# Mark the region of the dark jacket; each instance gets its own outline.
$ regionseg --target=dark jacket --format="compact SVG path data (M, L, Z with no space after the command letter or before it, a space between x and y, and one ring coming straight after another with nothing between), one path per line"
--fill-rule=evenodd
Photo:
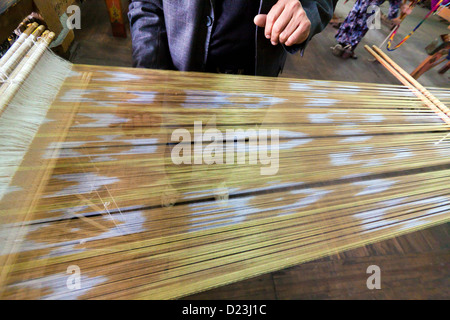
M134 0L130 5L129 16L132 37L134 66L139 67L162 69L173 69L183 71L204 71L206 66L208 51L214 20L214 0ZM299 0L311 22L311 32L309 38L302 44L290 47L286 47L282 45L273 46L264 36L264 28L255 27L255 39L256 43L255 62L256 75L267 76L277 76L282 69L286 58L287 52L294 53L305 48L310 39L316 34L323 30L332 17L337 0ZM260 8L259 13L264 14L268 13L277 0L260 0Z

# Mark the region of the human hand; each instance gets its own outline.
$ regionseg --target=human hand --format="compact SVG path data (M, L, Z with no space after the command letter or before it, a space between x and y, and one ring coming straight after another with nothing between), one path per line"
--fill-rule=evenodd
M265 27L265 37L271 41L272 45L277 45L281 43L287 46L290 46L304 42L308 38L310 31L311 23L299 0L279 0L271 9L267 15L263 14L260 14L255 17L254 22L258 27Z

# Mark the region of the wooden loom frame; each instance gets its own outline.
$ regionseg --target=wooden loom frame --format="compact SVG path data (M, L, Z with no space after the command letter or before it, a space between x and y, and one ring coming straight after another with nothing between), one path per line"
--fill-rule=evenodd
M22 164L21 169L16 174L14 184L28 186L22 193L29 197L16 196L15 201L11 203L11 207L19 208L11 219L17 223L23 222L32 218L34 209L38 202L40 194L53 170L57 157L53 156L39 164L40 170L32 170L36 166L35 159L42 159L43 148L32 148ZM40 128L36 136L37 140L33 143L43 147L51 142L63 142L81 103L74 103L68 113L58 113L57 109L50 110L50 117L58 120L57 135L59 139L55 140L55 132L44 126ZM414 93L425 103L439 115L442 120L447 119L448 111L432 96L421 92L420 88L415 87ZM88 66L78 66L82 70L81 81L67 82L65 86L78 88L82 90L87 87L92 77L92 73L103 68ZM219 283L227 283L244 276L244 272L239 272L221 275L216 278L202 282L203 286L211 287ZM277 270L281 263L295 264L294 258L291 262L284 262L278 261L272 262L267 266L254 267L254 275L264 273L268 270ZM342 241L340 249L345 250L358 247L363 244L367 244L368 238L363 237L350 244ZM214 231L204 231L189 239L194 243L201 243L213 235ZM47 261L20 262L19 268L25 268L33 264L45 268ZM162 238L154 238L139 242L143 245L154 245L159 242L164 242ZM379 232L375 237L369 239L372 242L392 237ZM263 232L264 228L248 222L245 227ZM15 255L9 255L9 261L2 263L3 266L14 266ZM7 280L9 271L8 268L2 270L2 275L0 279L3 283ZM321 252L321 257L335 252L336 248L331 247ZM152 298L147 293L143 292L137 298ZM310 253L308 257L302 257L307 260L319 257ZM185 237L185 235L168 237L172 240ZM87 257L97 254L96 252L89 252L82 256ZM287 225L289 221L281 219L278 223ZM231 80L225 76L216 76L223 80ZM192 291L200 288L198 284L194 284ZM171 295L161 295L162 298L171 298ZM218 234L218 236L226 239L225 235ZM135 72L145 74L144 70ZM166 74L161 71L154 74ZM247 230L240 230L239 233L243 233ZM403 232L411 232L411 228ZM403 233L397 231L396 236ZM227 228L228 233L233 229ZM120 248L126 248L123 244ZM118 71L123 70L117 67ZM176 75L172 74L168 77Z

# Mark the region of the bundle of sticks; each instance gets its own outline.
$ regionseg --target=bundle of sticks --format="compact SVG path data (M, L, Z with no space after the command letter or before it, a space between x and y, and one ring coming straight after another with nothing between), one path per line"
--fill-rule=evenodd
M445 104L450 103L450 90L432 87L425 99L408 85L401 86L240 76L78 65L73 65L45 50L32 69L24 68L35 54L21 54L15 65L24 81L16 81L15 71L7 72L4 93L21 84L11 99L6 99L0 119L0 242L0 291L3 299L172 299L240 280L445 222L450 220L450 195L448 189L450 170L450 139ZM2 66L14 65L7 59Z
M450 109L435 97L413 77L409 74L396 63L379 48L374 45L372 50L369 46L365 45L365 49L374 56L375 59L379 62L405 86L411 90L423 103L438 114L440 118L448 124L450 124Z

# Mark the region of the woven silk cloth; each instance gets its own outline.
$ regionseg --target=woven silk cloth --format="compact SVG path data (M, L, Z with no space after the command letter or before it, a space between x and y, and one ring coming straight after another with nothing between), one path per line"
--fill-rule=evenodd
M450 172L450 142L448 126L404 87L371 84L266 78L75 65L49 110L0 204L1 218L0 239L13 239L3 258L2 299L173 299L290 266L448 221L450 205L448 185ZM259 154L251 163L252 139L238 139L241 133L276 133L263 151L279 156L270 163ZM211 163L205 158L212 134L223 138L217 144L231 146L236 153L225 162L226 147L215 148L216 161ZM178 133L192 141L184 140L184 152L191 152L192 162L179 163L173 159L187 154L174 153L181 140ZM432 87L431 92L444 103L450 103L450 90ZM246 154L245 162L232 161L240 154ZM271 167L276 169L264 175L262 169ZM236 135L228 139L227 130L234 130ZM218 150L224 151L221 159L217 154ZM198 148L199 137L204 139Z

